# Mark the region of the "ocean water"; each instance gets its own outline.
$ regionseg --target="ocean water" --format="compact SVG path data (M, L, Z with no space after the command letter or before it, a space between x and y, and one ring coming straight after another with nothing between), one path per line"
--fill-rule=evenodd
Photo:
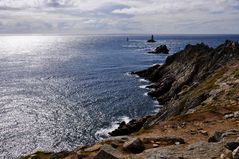
M174 35L155 36L157 43L151 44L145 43L149 36L143 35L135 35L128 36L130 40L128 43L125 35L110 35L46 36L34 35L30 36L18 35L12 36L0 36L0 158L15 158L21 155L32 153L38 150L51 151L69 150L75 148L80 145L90 144L107 137L107 132L117 127L117 124L123 120L128 121L133 118L153 113L160 108L148 95L144 85L150 84L146 81L130 75L129 72L143 69L157 63L163 63L167 56L165 55L158 55L148 54L146 53L161 44L166 44L170 49L170 55L184 48L186 44L204 42L214 47L221 43L227 39L235 40L239 40L239 36L235 35L208 35L192 36Z

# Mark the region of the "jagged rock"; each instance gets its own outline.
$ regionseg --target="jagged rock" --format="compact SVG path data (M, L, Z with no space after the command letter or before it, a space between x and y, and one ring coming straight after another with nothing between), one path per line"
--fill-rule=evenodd
M211 136L209 137L208 142L219 142L222 138L222 136L223 132L216 132Z
M169 52L169 50L166 45L161 45L155 49L155 50L151 52L147 52L150 53L159 54L163 53L164 54L168 54Z
M142 153L140 152L144 151L145 148L143 142L138 138L133 138L133 139L125 143L124 142L123 148L128 151L134 153Z
M239 147L239 142L230 142L226 144L225 147L230 150L233 151L238 147Z
M125 122L122 122L117 129L109 133L112 136L119 136L128 135L135 132L139 131L143 126L144 124L150 116L145 116L147 117L144 117L138 120L134 119L129 122L130 123L125 124Z
M103 145L100 150L96 155L94 158L95 159L119 159L123 158L123 154L119 151L116 149L115 149L109 145Z
M239 159L239 147L237 147L232 153L233 159Z

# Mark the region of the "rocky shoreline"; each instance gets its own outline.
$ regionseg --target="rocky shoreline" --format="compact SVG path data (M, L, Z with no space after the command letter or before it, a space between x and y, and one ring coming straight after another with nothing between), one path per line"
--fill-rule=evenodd
M110 133L112 137L93 145L80 147L72 151L68 152L64 151L59 153L49 152L39 152L20 158L25 159L78 159L83 158L108 159L144 159L167 158L171 159L176 158L200 158L204 159L215 158L220 158L224 159L228 158L235 159L239 159L239 43L228 40L216 48L211 48L203 43L195 45L187 45L185 49L167 58L165 64L154 66L142 71L132 72L133 73L152 82L152 84L148 87L153 89L148 94L157 99L160 104L165 106L155 115L151 115L138 119L131 120L129 123L121 122L119 128Z

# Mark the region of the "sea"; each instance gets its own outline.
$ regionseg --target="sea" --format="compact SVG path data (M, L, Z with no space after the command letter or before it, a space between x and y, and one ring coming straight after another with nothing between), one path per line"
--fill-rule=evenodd
M194 44L203 42L207 44L211 47L215 47L228 39L233 40L239 40L239 35L155 35L156 43L146 43L151 35L0 35L0 158L5 159L13 159L17 157L38 151L55 151L70 150L82 145L87 145L92 144L107 137L109 132L117 128L118 124L123 121L127 122L131 119L158 112L159 106L152 98L147 95L148 90L144 87L151 84L147 81L134 76L130 75L130 72L144 69L156 64L163 64L168 55L158 55L146 53L162 44L166 44L170 50L171 55L181 50L188 44Z

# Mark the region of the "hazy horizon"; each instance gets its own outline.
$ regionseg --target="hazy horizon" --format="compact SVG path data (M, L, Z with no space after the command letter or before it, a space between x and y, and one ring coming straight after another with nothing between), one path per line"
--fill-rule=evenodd
M179 1L173 0L123 0L119 1L103 0L100 1L92 0L18 0L0 0L0 34L143 34L192 34L239 34L239 0L216 0L212 1L202 0L195 1L191 0L183 0Z

